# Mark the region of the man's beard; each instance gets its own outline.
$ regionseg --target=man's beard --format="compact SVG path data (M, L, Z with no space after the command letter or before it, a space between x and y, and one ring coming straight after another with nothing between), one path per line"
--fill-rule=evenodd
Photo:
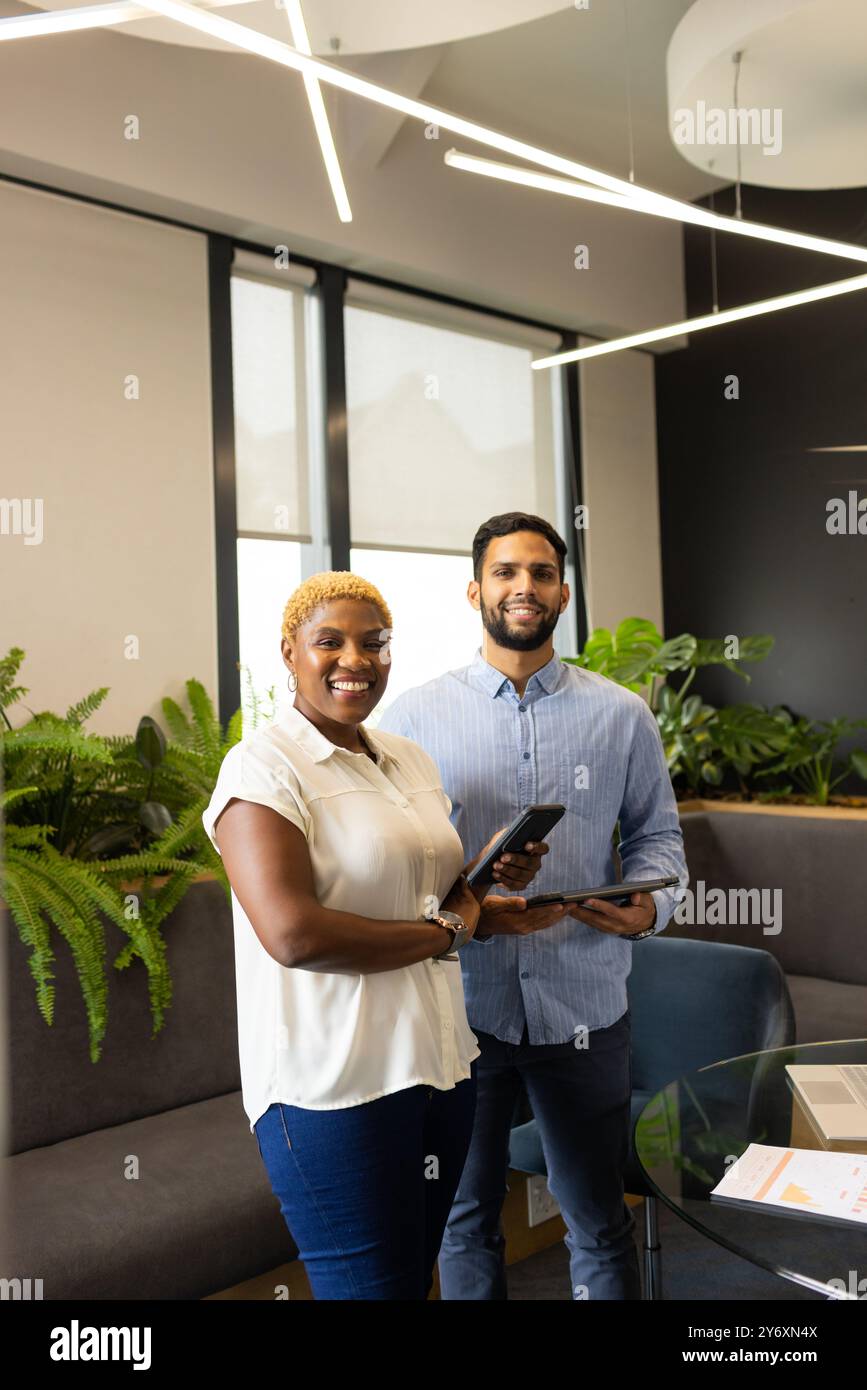
M529 632L516 631L509 627L505 613L488 609L480 595L480 610L484 628L493 641L503 648L523 651L534 650L544 645L555 629L559 616L558 612L550 613L540 608L540 620Z

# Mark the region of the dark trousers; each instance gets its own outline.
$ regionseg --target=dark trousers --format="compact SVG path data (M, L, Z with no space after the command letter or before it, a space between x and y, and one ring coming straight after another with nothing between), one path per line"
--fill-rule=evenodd
M446 1221L470 1143L475 1099L474 1075L446 1091L419 1084L366 1103L335 1110L318 1111L274 1102L254 1125L259 1151L317 1300L426 1300Z
M442 1298L452 1300L506 1299L505 1245L500 1217L507 1186L509 1135L522 1079L537 1123L547 1167L549 1189L559 1204L568 1232L565 1242L569 1251L572 1297L578 1299L639 1299L641 1295L639 1264L633 1236L635 1221L624 1200L622 1173L629 1152L631 1081L630 1017L628 1012L610 1027L589 1032L586 1049L577 1048L572 1040L556 1045L530 1045L526 1028L520 1044L509 1044L474 1028L482 1054L473 1063L477 1078L476 1118L470 1148L444 1236L439 1262Z

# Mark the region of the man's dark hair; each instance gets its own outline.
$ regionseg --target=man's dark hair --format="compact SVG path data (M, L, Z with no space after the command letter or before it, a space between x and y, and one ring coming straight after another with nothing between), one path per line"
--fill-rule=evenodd
M473 541L472 552L474 580L479 581L481 577L481 569L486 551L491 540L520 531L533 531L541 534L546 538L557 553L561 585L564 580L567 546L559 534L550 523L538 516L521 512L509 512L491 518L479 527Z

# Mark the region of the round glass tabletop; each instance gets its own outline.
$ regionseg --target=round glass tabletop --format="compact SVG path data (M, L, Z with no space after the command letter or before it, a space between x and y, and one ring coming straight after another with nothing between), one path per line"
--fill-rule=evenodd
M744 1258L784 1278L836 1299L867 1296L867 1229L833 1221L814 1212L803 1214L810 1195L799 1191L801 1208L734 1206L710 1195L732 1164L752 1144L826 1151L785 1069L787 1065L867 1065L867 1038L787 1047L741 1056L701 1069L672 1082L648 1101L635 1124L635 1150L651 1191L699 1232ZM836 1143L832 1148L862 1155L867 1167L867 1142Z

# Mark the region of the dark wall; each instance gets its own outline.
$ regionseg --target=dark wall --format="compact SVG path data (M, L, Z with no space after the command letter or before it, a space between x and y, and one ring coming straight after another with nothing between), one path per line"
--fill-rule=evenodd
M812 447L867 445L867 289L853 294L694 334L688 348L657 357L656 374L663 580L666 636L689 630L700 637L771 632L777 643L766 661L747 668L753 678L750 686L723 670L708 668L695 685L714 704L743 700L784 704L813 718L867 717L867 535L828 535L826 504L831 497L867 496L867 452L810 453ZM719 232L716 237L720 309L867 273L866 264L771 245ZM865 245L867 241L867 189L803 193L747 187L743 191L743 215L747 219ZM684 228L687 318L712 309L710 232ZM732 190L716 195L715 210L732 214ZM725 377L738 376L739 400L724 398Z

